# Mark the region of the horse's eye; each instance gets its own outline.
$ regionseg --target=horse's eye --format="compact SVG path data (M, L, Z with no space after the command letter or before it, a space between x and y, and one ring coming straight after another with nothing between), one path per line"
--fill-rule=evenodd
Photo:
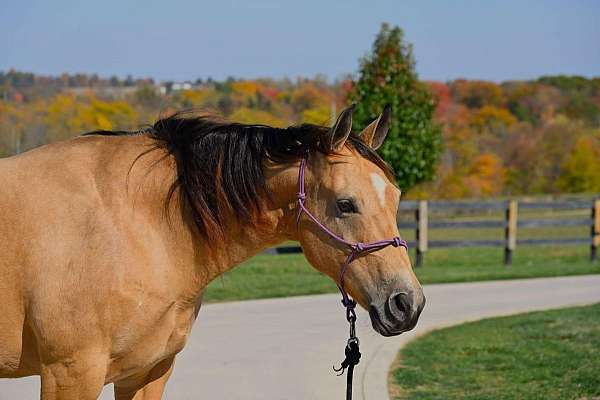
M337 206L338 210L342 213L356 213L356 208L353 203L352 200L348 199L341 199L337 200Z

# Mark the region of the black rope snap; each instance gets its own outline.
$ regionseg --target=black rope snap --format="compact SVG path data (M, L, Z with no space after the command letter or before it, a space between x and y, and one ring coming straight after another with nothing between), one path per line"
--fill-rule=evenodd
M339 368L333 367L333 370L340 376L347 372L346 400L352 400L352 388L354 367L360 362L361 354L359 348L360 343L355 331L355 326L356 316L354 312L355 302L351 300L347 306L346 304L347 318L350 326L349 333L349 337L344 351L345 353L345 358L342 362Z

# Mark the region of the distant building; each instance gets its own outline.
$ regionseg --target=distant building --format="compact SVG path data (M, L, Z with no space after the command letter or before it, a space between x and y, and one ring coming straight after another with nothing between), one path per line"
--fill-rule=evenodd
M166 82L162 84L161 84L159 92L164 95L173 92L184 90L189 90L193 89L194 85L191 81L185 81L181 82Z

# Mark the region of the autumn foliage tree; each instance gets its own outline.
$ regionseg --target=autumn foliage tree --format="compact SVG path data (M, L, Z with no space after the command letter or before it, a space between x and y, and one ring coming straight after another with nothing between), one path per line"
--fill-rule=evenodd
M590 135L580 137L577 141L572 151L560 167L560 173L557 183L560 189L566 192L600 192L600 140Z
M349 97L349 101L357 105L354 114L355 127L361 129L365 127L378 116L386 105L392 105L392 124L387 139L378 151L395 171L399 185L406 190L421 182L432 179L441 150L441 128L432 121L435 110L435 103L428 88L418 80L415 68L412 46L404 41L403 32L400 28L383 24L375 40L371 53L362 59L358 78Z

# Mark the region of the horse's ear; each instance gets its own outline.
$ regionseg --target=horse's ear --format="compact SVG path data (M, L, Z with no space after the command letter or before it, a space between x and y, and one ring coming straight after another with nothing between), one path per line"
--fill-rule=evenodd
M330 130L328 134L328 144L330 150L336 152L341 151L351 131L352 125L352 115L354 108L354 104L341 112L335 124Z
M387 105L380 116L370 124L362 131L360 135L364 142L372 148L372 149L377 150L381 146L385 139L388 133L389 129L391 125L391 107Z

